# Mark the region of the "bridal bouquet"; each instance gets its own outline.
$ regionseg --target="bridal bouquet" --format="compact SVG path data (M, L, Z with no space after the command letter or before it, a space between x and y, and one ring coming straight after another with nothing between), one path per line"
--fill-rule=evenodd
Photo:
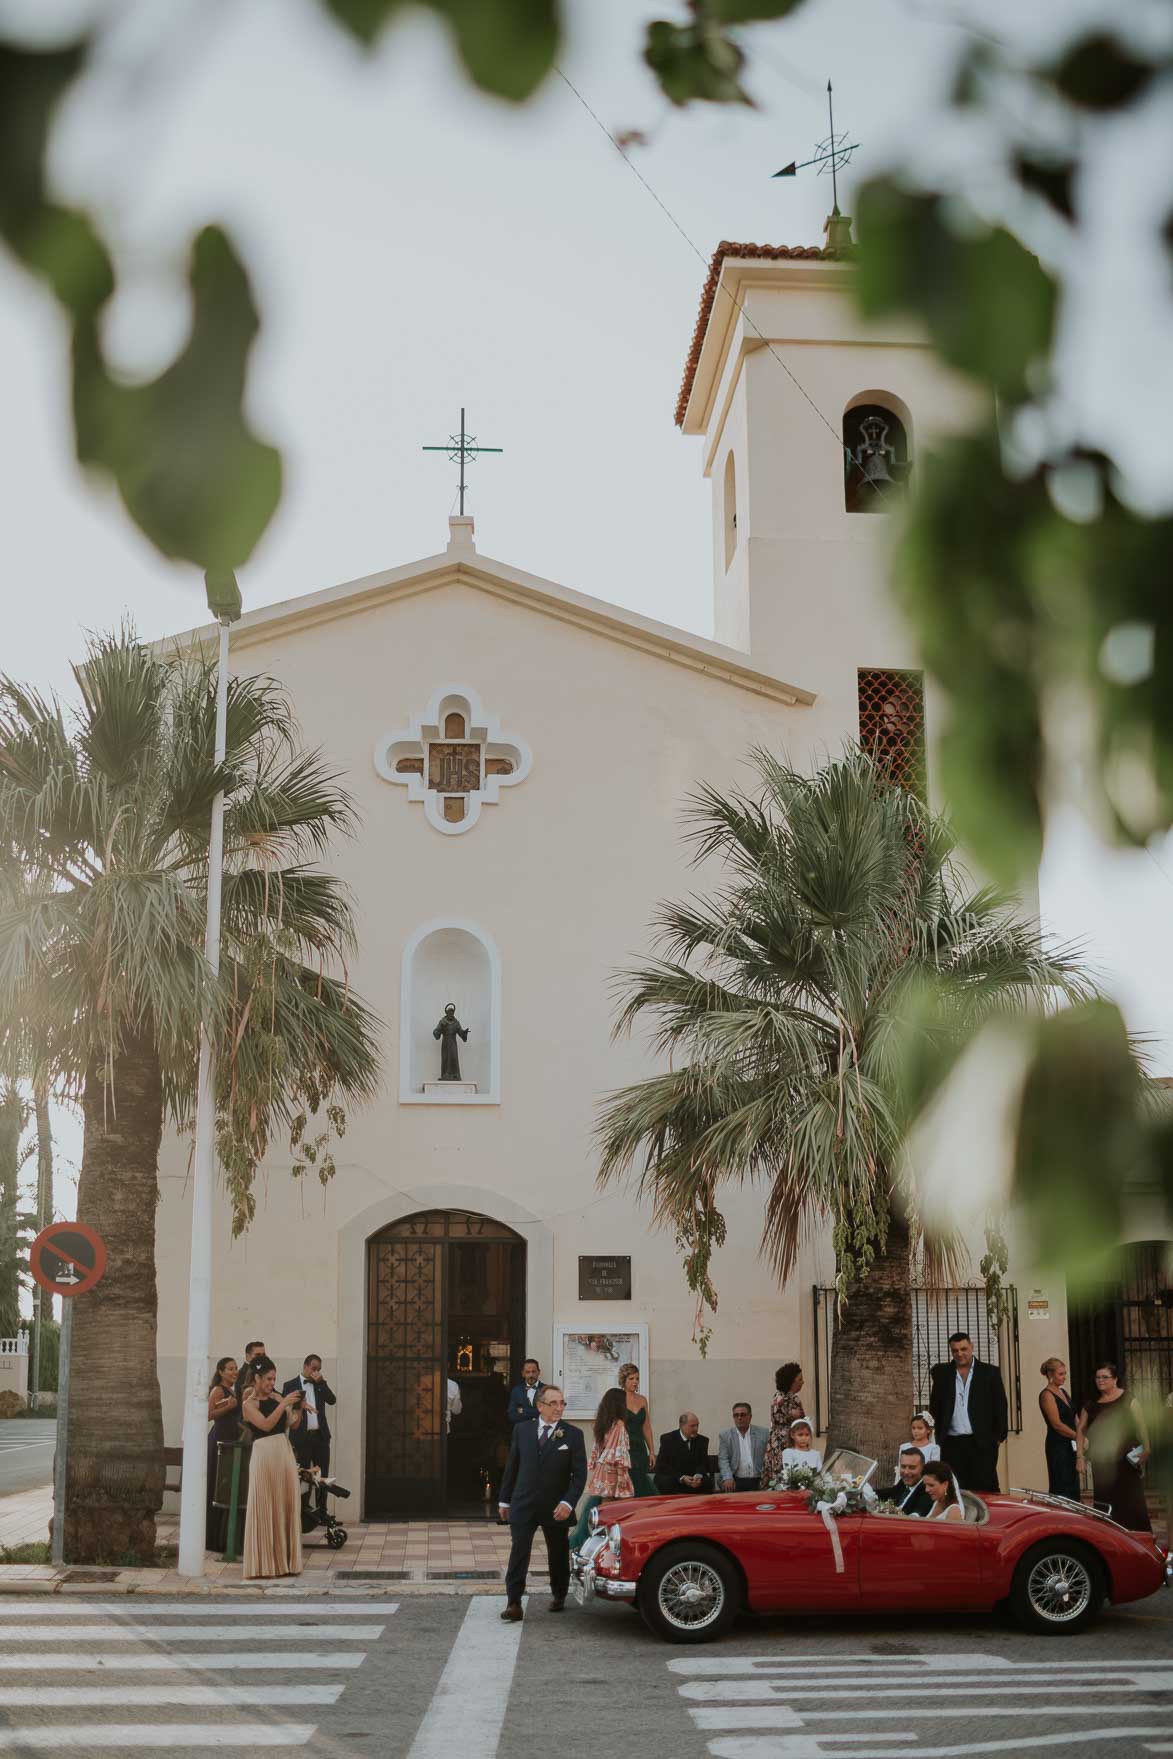
M875 1492L867 1485L862 1486L849 1478L837 1483L824 1477L818 1487L812 1487L808 1493L807 1507L813 1512L822 1513L825 1508L834 1516L875 1511L880 1506Z
M813 1493L818 1498L834 1497L838 1488L833 1478L818 1468L806 1465L784 1466L770 1482L769 1489L774 1492L801 1490Z

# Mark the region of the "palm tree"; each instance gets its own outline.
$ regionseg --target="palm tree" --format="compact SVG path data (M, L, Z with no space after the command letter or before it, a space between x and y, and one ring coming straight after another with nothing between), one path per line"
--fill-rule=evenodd
M817 1223L832 1225L839 1301L829 1386L832 1442L892 1460L904 1433L912 1387L911 1251L918 1246L938 1279L955 1273L964 1255L956 1237L923 1238L901 1152L917 1109L915 1069L956 1054L979 1022L995 1010L1038 1010L1088 989L1073 955L1053 949L991 889L969 887L955 864L949 827L858 752L806 777L759 751L752 754L761 789L753 796L704 788L689 803L696 860L721 862L723 877L714 898L660 906L654 921L658 955L619 975L621 1033L647 1015L656 1049L670 1058L668 1070L608 1096L599 1125L602 1184L640 1167L639 1182L659 1221L677 1228L702 1327L704 1308L716 1306L709 1259L725 1235L717 1198L723 1183L758 1183L764 1194L762 1250L781 1283L792 1273L803 1234Z
M110 1259L106 1276L75 1310L65 1546L70 1561L152 1556L162 1485L162 1428L156 1366L155 1217L163 1124L191 1128L200 1022L216 1035L219 1145L238 1230L251 1217L251 1177L275 1125L303 1135L307 1113L323 1110L337 1127L345 1123L338 1101L367 1099L376 1086L376 1022L348 985L343 962L354 937L344 885L312 864L334 834L353 830L354 807L320 755L300 750L290 705L272 679L244 676L229 685L226 762L214 764L215 667L201 653L162 655L125 632L95 641L74 673L82 702L71 722L57 701L0 677L0 1057L79 1099L85 1126L77 1215L103 1235ZM221 971L214 982L202 954L211 802L221 786L227 790Z

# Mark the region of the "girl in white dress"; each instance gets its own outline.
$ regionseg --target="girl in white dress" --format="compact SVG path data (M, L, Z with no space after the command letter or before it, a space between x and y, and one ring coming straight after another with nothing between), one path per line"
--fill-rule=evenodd
M931 1415L926 1410L915 1414L911 1420L910 1427L911 1440L900 1445L900 1454L911 1448L918 1449L922 1454L926 1464L940 1460L941 1454L940 1446L934 1440L935 1424Z
M822 1453L813 1447L813 1433L809 1421L797 1418L790 1426L789 1434L791 1443L782 1453L782 1468L803 1466L812 1468L817 1471L822 1469Z
M935 1462L925 1467L922 1482L933 1503L933 1508L925 1519L965 1523L965 1511L951 1466L944 1462Z

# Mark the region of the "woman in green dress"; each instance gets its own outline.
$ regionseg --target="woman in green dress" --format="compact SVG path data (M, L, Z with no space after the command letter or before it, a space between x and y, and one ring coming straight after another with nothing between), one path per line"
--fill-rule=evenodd
M626 1420L630 1449L630 1470L632 1483L636 1497L658 1495L652 1474L655 1466L655 1454L648 1399L639 1391L639 1367L632 1363L625 1363L618 1370L618 1384L625 1394L626 1408Z

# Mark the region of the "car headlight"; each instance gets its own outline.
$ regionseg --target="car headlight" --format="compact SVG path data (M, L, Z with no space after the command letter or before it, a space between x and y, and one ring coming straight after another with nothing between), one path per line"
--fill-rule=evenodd
M621 1554L622 1532L619 1524L613 1524L608 1528L607 1535L608 1548L614 1558L619 1559Z
M590 1509L588 1520L588 1531L593 1532L599 1527L599 1511L597 1506Z

